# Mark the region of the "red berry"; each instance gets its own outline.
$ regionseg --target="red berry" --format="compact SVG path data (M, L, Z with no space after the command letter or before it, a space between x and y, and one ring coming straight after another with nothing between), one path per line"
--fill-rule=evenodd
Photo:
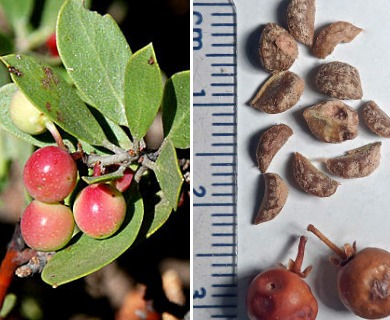
M106 238L114 234L122 224L126 213L126 203L122 194L112 186L108 184L101 183L99 184L93 184L86 187L78 194L74 203L73 210L76 223L82 232L92 237L100 239Z
M316 228L310 224L307 229L313 233L331 249L333 250L336 255L331 257L330 261L338 267L337 280L337 285L340 298L346 308L358 316L365 319L381 319L390 316L390 294L389 290L390 284L390 252L380 248L370 247L357 251L355 242L351 245L347 243L341 248L336 245Z
M302 273L300 270L304 252L304 248L306 241L306 237L300 237L299 249L296 261L291 261L288 268L281 265L267 269L255 277L251 282L247 294L246 305L248 316L250 320L299 319L313 320L317 318L318 304L309 287L303 279L310 271L311 267L306 268Z
M72 236L75 224L72 212L69 208L64 205L57 203L53 204L49 204L34 200L30 204L25 210L21 220L21 229L22 235L27 245L36 250L41 251L55 251L62 248L68 243Z
M59 56L59 53L57 48L56 35L55 33L52 33L48 38L46 42L46 45L49 51L52 56L57 57Z
M133 172L130 168L126 168L124 172L124 176L114 181L114 185L118 191L123 192L128 189L133 179L134 175L134 170Z
M68 196L73 190L76 184L77 178L77 166L71 155L66 151L55 146L48 146L40 149L33 153L26 163L24 169L23 177L25 186L30 195L34 198L40 201L50 203L60 202Z

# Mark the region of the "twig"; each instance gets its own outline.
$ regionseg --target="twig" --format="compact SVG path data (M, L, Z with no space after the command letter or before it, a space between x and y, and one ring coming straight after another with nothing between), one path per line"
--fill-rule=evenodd
M12 238L7 248L7 251L3 260L0 266L0 311L2 307L9 287L13 279L16 269L21 265L29 261L36 253L36 251L31 249L27 248L21 235L20 226L21 225L17 224L14 231Z

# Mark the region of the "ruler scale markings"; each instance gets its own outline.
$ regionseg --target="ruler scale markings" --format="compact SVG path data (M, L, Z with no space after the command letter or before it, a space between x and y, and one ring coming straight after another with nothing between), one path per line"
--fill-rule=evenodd
M235 178L236 166L236 92L236 17L233 4L228 0L198 1L193 2L194 14L193 40L194 52L194 69L201 72L194 74L193 114L194 118L194 166L193 175L194 195L193 199L194 219L194 234L201 236L194 238L194 286L193 301L194 319L237 319L238 306L237 301L236 266L236 182Z

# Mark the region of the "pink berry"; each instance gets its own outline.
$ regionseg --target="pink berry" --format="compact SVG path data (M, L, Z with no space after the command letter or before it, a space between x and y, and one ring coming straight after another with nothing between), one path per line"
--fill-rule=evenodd
M75 224L72 212L67 206L57 203L49 204L34 200L30 204L25 210L21 220L21 229L22 235L27 245L36 250L41 251L55 251L60 249L68 243L72 236Z
M74 216L76 223L80 230L91 237L101 239L106 238L114 234L121 226L125 217L126 211L126 202L122 194L114 187L108 184L101 183L99 184L93 184L86 187L77 195L73 208Z
M52 203L59 202L66 198L73 190L77 181L77 166L71 155L66 151L55 146L48 146L40 149L33 153L26 163L24 169L23 177L25 186L30 195L37 200L48 203Z
M134 171L129 168L126 168L124 172L124 176L114 181L114 185L118 191L123 192L128 189L133 179L134 175Z

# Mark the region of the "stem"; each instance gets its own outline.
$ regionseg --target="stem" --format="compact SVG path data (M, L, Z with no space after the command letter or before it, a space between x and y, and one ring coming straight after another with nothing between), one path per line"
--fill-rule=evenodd
M67 149L59 132L57 128L53 122L51 121L46 121L45 125L46 127L53 137L59 148L64 149L62 150L67 150Z
M306 229L314 234L332 250L343 260L349 259L348 258L345 252L331 241L316 228L311 224L310 223Z
M36 251L29 249L24 249L25 245L21 235L20 229L20 225L17 223L14 233L10 242L8 246L7 251L3 260L0 266L0 311L3 305L5 297L13 279L16 269L21 265L27 262L32 258Z
M301 235L298 247L298 251L294 264L294 270L292 270L296 273L300 273L301 271L304 256L305 246L307 242L307 237Z

